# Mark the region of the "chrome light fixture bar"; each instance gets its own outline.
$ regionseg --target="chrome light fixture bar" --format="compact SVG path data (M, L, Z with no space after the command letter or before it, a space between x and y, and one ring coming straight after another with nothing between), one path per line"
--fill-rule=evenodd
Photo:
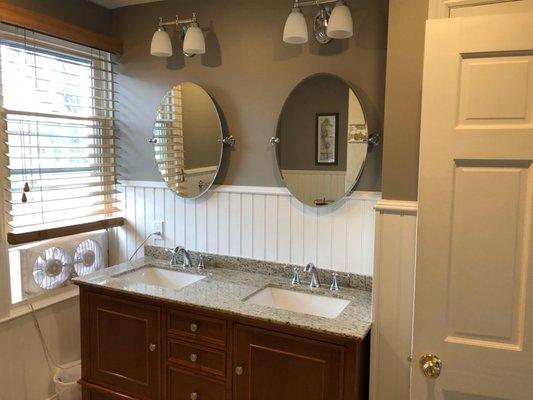
M285 24L283 36L283 41L290 44L302 44L308 42L308 32L306 22L302 12L302 7L313 6L319 7L319 10L315 18L313 31L315 40L322 45L328 43L333 39L345 39L353 36L353 22L350 10L344 0L323 0L301 1L296 0ZM329 4L336 3L333 9Z
M160 16L157 29L153 36L151 44L151 55L159 57L169 57L173 55L171 39L165 28L167 26L176 26L178 30L179 36L183 44L183 54L188 57L192 57L197 54L205 54L205 39L197 20L196 13L193 13L192 17L188 19L180 19L177 14L175 20L164 22Z

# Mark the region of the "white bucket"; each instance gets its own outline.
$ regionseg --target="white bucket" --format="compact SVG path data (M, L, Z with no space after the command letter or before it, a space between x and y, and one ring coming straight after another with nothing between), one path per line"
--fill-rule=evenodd
M59 400L81 400L82 396L81 391L81 387L77 382L81 377L81 361L76 361L61 366L63 368L57 370L53 378L56 392Z

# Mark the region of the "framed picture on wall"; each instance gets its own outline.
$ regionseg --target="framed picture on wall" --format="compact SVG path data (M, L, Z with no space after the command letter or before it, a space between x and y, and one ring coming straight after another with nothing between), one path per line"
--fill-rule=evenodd
M316 156L315 165L337 165L338 161L337 155L338 151L338 127L339 113L321 113L316 115Z

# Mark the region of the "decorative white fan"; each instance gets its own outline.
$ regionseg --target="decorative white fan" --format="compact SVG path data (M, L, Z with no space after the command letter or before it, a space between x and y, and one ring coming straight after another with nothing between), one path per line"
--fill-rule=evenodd
M75 250L74 259L74 269L78 276L82 276L96 271L104 267L104 259L102 250L100 244L94 240L88 239L80 243Z
M41 253L36 260L33 267L33 278L38 286L46 290L55 288L61 286L71 276L71 264L69 255L64 249L57 247L49 247L41 252Z

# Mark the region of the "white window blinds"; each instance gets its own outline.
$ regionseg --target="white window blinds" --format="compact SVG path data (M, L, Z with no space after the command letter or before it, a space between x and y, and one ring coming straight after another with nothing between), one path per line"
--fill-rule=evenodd
M119 210L116 183L116 143L114 96L113 64L109 53L61 41L31 32L0 25L1 31L0 45L1 91L3 121L3 133L6 149L8 203L6 207L9 232L20 233L84 223L114 217Z

